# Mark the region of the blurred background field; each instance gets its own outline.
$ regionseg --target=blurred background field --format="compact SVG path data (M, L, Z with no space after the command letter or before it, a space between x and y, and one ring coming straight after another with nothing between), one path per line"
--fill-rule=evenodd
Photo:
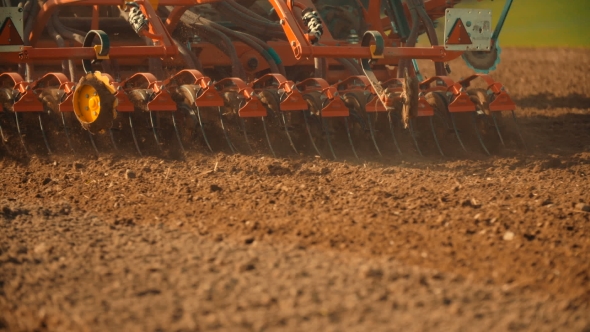
M501 47L581 47L590 48L590 0L514 0L499 40ZM465 0L457 7L472 8L488 8L493 10L494 28L506 0ZM442 38L443 21L437 27ZM423 36L419 42L423 43L428 41Z

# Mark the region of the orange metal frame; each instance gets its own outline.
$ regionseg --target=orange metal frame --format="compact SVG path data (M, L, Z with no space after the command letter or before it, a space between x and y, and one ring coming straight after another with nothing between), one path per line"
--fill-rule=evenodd
M287 48L291 49L291 56L297 61L308 58L319 57L331 58L337 55L342 58L375 58L371 48L353 44L346 44L341 41L333 39L326 28L321 40L322 45L314 45L312 38L308 35L301 19L301 10L307 8L316 9L312 0L269 0L280 19L281 24L288 39L288 46L278 47L280 55L288 57ZM47 48L37 47L40 37L54 11L60 6L93 6L92 29L100 29L98 18L98 5L119 6L123 4L121 0L47 0L37 15L36 24L29 37L31 46L22 46L20 52L3 52L3 58L7 61L13 63L27 62L39 60L90 59L96 56L94 49L81 47ZM154 46L112 46L108 55L112 58L143 58L150 57L169 58L178 55L178 50L169 36L188 7L200 4L220 2L224 0L159 0L159 6L175 6L165 23L160 20L151 4L146 0L135 0L149 22L149 30L142 33L156 42ZM447 51L443 46L425 47L396 47L396 36L391 33L387 39L390 45L386 45L381 58L376 59L379 64L395 64L400 58L429 59L436 61L448 61L458 57L462 52ZM364 12L365 20L370 29L375 30L384 35L386 31L391 30L388 19L380 17L380 0L373 0ZM444 14L444 10L459 1L437 0L427 0L424 5L434 19Z

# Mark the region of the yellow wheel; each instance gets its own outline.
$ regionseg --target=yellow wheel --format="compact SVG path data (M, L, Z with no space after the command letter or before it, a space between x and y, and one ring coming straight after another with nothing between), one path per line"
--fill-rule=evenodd
M73 100L74 112L82 127L93 134L102 133L111 128L113 121L116 117L116 112L117 100L115 97L115 89L110 83L107 76L102 75L100 72L92 72L81 78L74 92Z

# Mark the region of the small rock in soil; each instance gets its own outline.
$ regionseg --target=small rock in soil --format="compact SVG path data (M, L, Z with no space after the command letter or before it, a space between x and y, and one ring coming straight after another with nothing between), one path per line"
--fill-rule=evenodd
M515 235L513 232L509 231L507 231L503 236L503 240L508 241L512 241L514 239Z
M361 276L365 278L379 278L383 277L384 273L382 269L364 265L359 270Z
M51 178L45 178L42 183L43 185L47 185L48 184L52 181Z
M590 205L588 205L583 203L579 203L575 205L575 207L578 211L579 210L586 212L590 212Z
M48 251L49 247L44 243L40 243L34 247L34 253L38 254L42 254Z
M83 169L85 167L84 164L83 164L79 162L75 162L73 165L73 169L76 170Z
M215 192L222 191L222 188L219 186L215 184L211 184L213 185L210 185L210 188L211 192Z
M254 263L253 262L250 262L240 265L239 270L241 272L251 271L255 269L256 267Z

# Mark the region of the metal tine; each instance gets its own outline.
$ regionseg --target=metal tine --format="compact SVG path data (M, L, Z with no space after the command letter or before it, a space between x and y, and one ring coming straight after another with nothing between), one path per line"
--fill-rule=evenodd
M414 123L413 119L410 119L409 122L409 130L415 146L417 150L417 151L422 158L423 154L424 153L422 153L416 138L414 128L413 122Z
M261 117L263 125L264 132L266 137L269 148L274 158L275 157L276 159L276 155L271 143L270 137L269 137L267 128L266 124L265 117Z
M18 116L18 112L14 112L15 114L15 120L17 128L17 131L22 145L25 153L28 157L29 155L29 153L25 142L21 132L20 124Z
M496 119L495 112L491 112L492 117L494 124L495 127L498 135L501 142L502 146L505 146L505 142L504 141L499 127Z
M2 140L2 143L4 147L8 153L12 153L12 151L9 147L7 143L8 140L6 139L3 128L2 127L0 123L0 140Z
M513 118L513 119L515 123L518 134L525 149L528 149L527 145L521 133L520 128L518 124L518 123L514 110L511 111Z
M110 139L112 143L116 153L119 154L120 152L120 151L117 144L114 135L112 127L110 130L109 128L109 133Z
M70 148L75 155L76 152L71 141L71 139L69 129L66 122L64 113L62 112L60 112L62 122L64 129L64 134L65 132L67 142Z
M333 159L336 160L337 158L334 150L332 145L330 133L329 134L327 123L328 120L322 117L322 112L323 106L316 96L310 95L309 100L313 105L315 109L319 111L319 117L312 117L311 119L318 122L320 126L322 135L326 135L326 141L330 150ZM310 115L307 111L303 111L304 117L306 124L308 133L313 146L320 156L324 158L324 155L316 145L312 135L310 125L309 126Z
M223 116L222 111L220 105L218 108L219 117L222 129L227 142L230 149L233 154L234 154L238 151L237 150L231 140L227 131L227 129L223 120Z
M326 120L327 122L328 120L322 118L321 120L322 122L322 129L326 137L329 148L332 154L334 160L338 159L337 158L333 147L330 133L326 124Z
M315 143L311 130L309 122L309 116L307 113L307 111L302 111L306 127L306 130L310 139L310 141L314 149L318 154L319 156L323 158L324 157L323 155Z
M250 153L252 153L254 152L250 143L247 132L245 121L244 119L238 116L238 120L237 118L238 123L242 129L242 131L244 135L246 144ZM267 126L263 127L266 128L266 127Z
M399 144L395 135L394 125L393 120L393 111L388 111L388 119L390 131L395 145L396 149L401 156L402 154L402 152L400 148Z
M88 134L92 145L96 153L97 157L99 156L99 151L95 143L93 136L93 134L88 131Z
M129 114L129 124L131 129L132 135L136 149L140 157L144 156L143 155L140 148L139 143L136 136L135 128L133 123L132 116L133 115Z
M281 117L284 127L284 129L290 144L295 153L298 154L298 151L292 139L288 128L286 119L285 114L283 111L279 111L281 112Z
M457 138L461 146L464 151L467 151L463 143L458 130L456 124L454 116L455 115L451 112L449 112L453 128Z
M429 120L431 129L435 142L436 145L441 155L442 156L444 157L445 155L440 145L440 143L436 134L436 132L434 126L434 116L431 116Z
M202 119L200 109L200 107L196 106L196 108L197 114L196 114L201 132L204 138L206 144L210 152L213 152L213 150L211 146L207 137L206 133ZM190 111L189 109L189 114L194 117L194 112L191 107Z
M278 98L277 103L278 109L281 115L280 116L280 121L282 122L284 129L285 133L287 137L291 147L296 154L298 154L299 153L295 145L289 132L289 130L286 117L284 111L280 110L280 104L288 94L284 93L277 92L277 94L271 93L273 96Z
M245 138L245 142L247 146L250 153L254 152L251 145L250 146L250 141L248 137L245 120L241 117L239 115L239 109L241 109L245 103L246 101L242 99L240 103L236 112L237 115L236 120L241 128L244 136ZM264 121L263 120L263 125L265 125ZM266 129L266 125L265 127L265 131Z
M361 102L360 97L359 99L359 94L355 93L350 93L349 96L354 99L355 104L358 108L359 113L363 113L366 114L366 119L362 119L359 115L359 119L360 117L363 125L364 125L364 121L368 121L369 132L373 143L380 157L382 157L382 154L378 146L375 135L375 131L371 120L371 116L370 114L366 112L366 108L364 108L367 103L368 102ZM363 97L365 97L364 94Z
M171 114L173 125L179 146L183 155L187 154L183 145L180 133L178 129L176 118L176 117L173 111Z
M49 154L51 155L52 153L52 151L49 144L44 128L42 118L42 114L39 114L38 116L40 128L43 138L45 144Z
M482 147L488 156L490 153L487 148L481 136L481 134L477 126L477 114L478 113L474 112L472 114L472 124L475 130L476 135Z
M383 156L380 150L376 141L375 132L373 124L371 120L371 114L367 114L368 118L368 123L371 137L375 147L380 157L384 157Z
M288 129L287 120L285 116L285 112L281 110L280 109L280 103L285 99L283 98L287 96L285 92L282 96L279 92L275 93L271 91L268 95L272 96L273 101L276 102L276 108L280 114L279 118L282 123L284 130L289 142L291 147L296 154L298 154L298 151L294 144L294 143ZM273 119L276 114L273 114Z
M344 118L345 126L349 142L356 159L361 159L359 158L353 143L352 137L350 131L349 125L348 118Z
M149 111L149 114L150 122L155 140L157 145L160 152L162 152L162 146L161 146L154 120L152 111Z

